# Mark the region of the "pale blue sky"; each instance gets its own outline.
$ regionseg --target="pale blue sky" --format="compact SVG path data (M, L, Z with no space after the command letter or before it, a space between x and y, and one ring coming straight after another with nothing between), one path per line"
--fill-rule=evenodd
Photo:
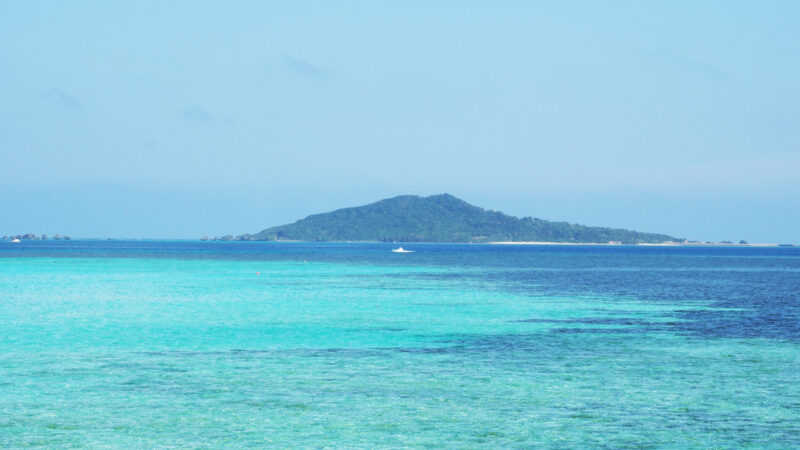
M668 233L693 239L800 243L800 2L407 2L53 2L3 2L0 16L0 234L30 232L92 237L191 237L253 232L314 213L407 193L424 195L448 192L480 206L516 215Z

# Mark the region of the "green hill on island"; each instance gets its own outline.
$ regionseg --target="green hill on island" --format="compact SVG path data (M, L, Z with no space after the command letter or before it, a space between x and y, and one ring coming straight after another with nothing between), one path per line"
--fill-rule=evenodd
M549 221L529 217L519 218L473 206L447 193L425 197L406 195L383 200L363 206L341 209L326 213L312 215L291 224L268 228L256 234L246 234L225 239L276 241L349 241L474 243L508 241L529 241L585 243L606 243L610 241L625 243L655 243L684 240L667 235Z

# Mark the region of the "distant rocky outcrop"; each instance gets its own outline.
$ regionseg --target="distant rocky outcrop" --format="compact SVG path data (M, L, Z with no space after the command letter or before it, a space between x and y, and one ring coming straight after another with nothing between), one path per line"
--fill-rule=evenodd
M22 240L47 240L49 235L43 234L40 236L38 236L34 233L25 233L27 234L7 235L2 236L2 240L15 240L13 239ZM58 234L53 235L52 239L63 239L68 240L71 238L68 236L62 236Z

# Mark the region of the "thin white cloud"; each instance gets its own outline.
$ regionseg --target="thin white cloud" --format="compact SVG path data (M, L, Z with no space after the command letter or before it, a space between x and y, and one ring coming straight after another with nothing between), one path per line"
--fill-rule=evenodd
M207 111L199 105L189 105L184 108L181 112L182 117L188 121L198 123L211 123L215 122L214 117Z
M281 59L283 66L298 74L310 78L319 79L327 76L326 72L320 68L305 60L286 54L284 54Z
M705 61L696 60L673 52L663 47L661 47L651 52L647 53L647 57L663 61L682 70L696 73L721 81L730 81L731 77L726 73L713 65Z
M51 88L42 94L42 97L54 105L66 109L72 110L81 108L83 106L81 101L62 90L58 88Z

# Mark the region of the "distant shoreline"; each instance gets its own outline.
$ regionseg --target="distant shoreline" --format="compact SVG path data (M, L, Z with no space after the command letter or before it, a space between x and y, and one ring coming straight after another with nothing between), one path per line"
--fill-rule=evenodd
M545 246L549 245L558 246L643 246L666 247L798 247L794 244L760 243L749 243L745 244L735 243L691 242L640 243L629 244L618 242L593 243L591 242L560 242L538 241L503 241L481 242L441 242L419 241L319 241L293 240L239 240L201 239L201 241L216 242L258 242L291 243L326 243L349 244L438 244L465 245L508 245Z
M316 241L294 240L253 240L177 238L71 238L67 237L59 240L68 241L129 241L133 242L148 241L193 241L227 243L241 242L258 243L302 243L367 244L438 244L461 245L508 245L513 246L517 245L530 246L636 246L659 247L736 247L775 248L779 247L788 248L798 248L797 244L757 243L749 243L745 244L735 243L691 242L636 243L607 242L603 243L581 242L521 241L466 242L397 241ZM35 241L43 242L50 241L58 243L59 239L43 239L39 238L14 240L7 238L0 238L0 243L28 242Z
M488 244L497 245L571 245L614 246L630 245L643 246L676 247L697 247L702 246L706 247L710 246L729 247L794 247L794 244L753 243L743 244L734 243L730 244L722 243L684 243L678 242L656 243L638 243L634 244L612 243L587 243L565 242L550 242L528 241L500 241L498 242L488 242Z

